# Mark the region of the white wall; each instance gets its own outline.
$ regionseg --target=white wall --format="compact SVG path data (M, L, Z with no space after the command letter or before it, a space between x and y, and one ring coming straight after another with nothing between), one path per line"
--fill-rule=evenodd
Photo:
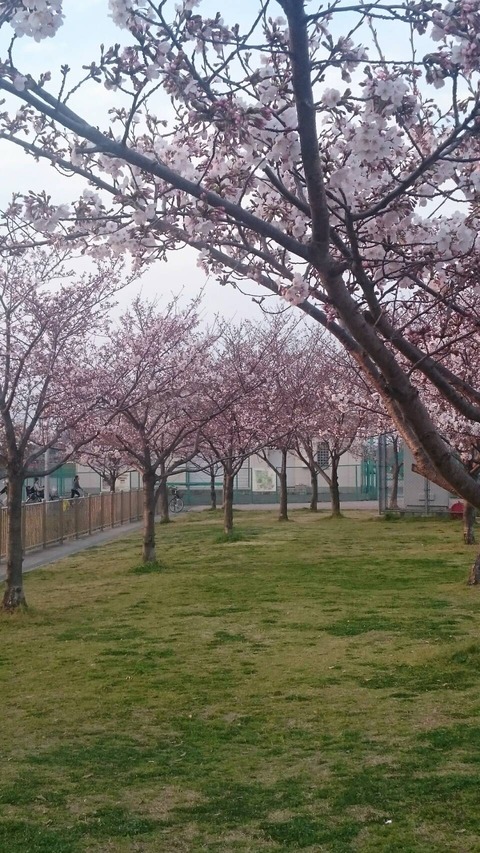
M409 449L405 445L404 450L404 506L406 509L419 507L444 509L449 507L452 502L452 498L451 494L439 486L426 480L424 477L412 471L413 457Z
M109 491L108 485L103 482L101 477L88 466L76 463L76 473L78 474L81 487L88 493L97 493L101 491ZM127 472L119 477L116 484L116 491L126 491L141 488L141 478L139 472L133 470Z
M347 451L341 458L339 469L339 483L341 487L360 487L360 460ZM287 457L287 473L289 486L310 486L310 473L307 467L297 455L290 452ZM248 460L252 471L257 470L266 472L271 470L266 462L258 456L254 455ZM275 465L280 466L280 452L272 449L269 454L269 458ZM252 475L252 487L255 488L254 483L255 475ZM325 472L330 475L331 471L328 467ZM319 486L323 480L319 474ZM248 461L242 468L247 469ZM240 488L244 487L239 484Z

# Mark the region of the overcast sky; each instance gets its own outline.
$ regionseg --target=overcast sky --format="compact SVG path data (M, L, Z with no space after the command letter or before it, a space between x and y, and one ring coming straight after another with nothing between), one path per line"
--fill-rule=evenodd
M108 0L64 0L65 22L54 39L47 39L38 43L24 37L16 42L15 53L17 68L35 75L43 71L57 72L61 65L68 63L72 71L72 81L81 75L81 67L99 57L99 44L109 45L124 40L126 34L116 28L108 16ZM139 289L148 296L158 295L162 303L168 301L172 293L182 292L182 300L195 295L203 288L205 313L208 317L219 313L228 318L261 318L260 308L249 298L229 287L220 287L213 278L208 278L196 265L196 252L189 248L171 254L168 263L159 262L147 271L138 283L127 288L120 296L120 305L125 306ZM13 192L22 192L46 190L57 204L67 202L81 194L87 183L75 177L67 178L61 176L45 162L37 163L13 145L0 141L1 182L0 187L0 208L7 204ZM115 96L98 84L93 101L91 88L75 100L74 107L89 121L102 127L106 126L105 116ZM234 22L249 21L258 7L257 0L243 0L242 4L232 5ZM201 11L212 15L220 8L225 8L224 0L204 0ZM11 30L6 26L0 35L0 57L5 54ZM252 284L245 283L244 291L265 295L264 291ZM48 87L53 93L55 89L52 82ZM275 301L284 308L286 303Z

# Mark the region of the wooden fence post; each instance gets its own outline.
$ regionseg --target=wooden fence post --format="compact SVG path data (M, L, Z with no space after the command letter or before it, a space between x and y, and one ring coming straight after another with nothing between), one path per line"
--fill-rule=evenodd
M45 549L47 546L47 501L44 500L42 503L42 532L43 548Z
M63 545L64 537L64 500L60 499L58 502L58 510L59 518L58 522L59 538L59 543Z
M22 553L25 553L26 535L26 512L27 512L25 504L22 504L21 521L21 541Z
M79 529L78 531L79 523L79 498L74 498L74 527L75 539L79 539Z

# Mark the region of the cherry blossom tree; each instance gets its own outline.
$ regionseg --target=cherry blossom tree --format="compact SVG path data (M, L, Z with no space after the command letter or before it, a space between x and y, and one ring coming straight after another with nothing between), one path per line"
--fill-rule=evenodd
M118 479L132 468L131 460L116 446L117 442L116 435L120 427L120 423L111 422L106 426L100 421L98 425L98 431L93 439L82 451L78 458L84 464L88 465L94 472L98 474L102 481L107 484L111 493L115 492Z
M409 336L416 345L421 344L429 349L446 369L454 370L465 384L475 382L480 355L478 335L472 333L471 325L453 316L444 316L430 300L425 300L422 314L410 322ZM480 472L480 424L460 415L450 403L420 377L419 383L430 412L443 438L457 458L461 461L473 479L478 479ZM475 544L474 526L476 513L475 506L469 501L465 499L463 515L463 532L465 544ZM469 582L476 585L480 582L480 557L473 564ZM403 308L404 316L412 312L411 306L407 303Z
M39 76L17 59L17 40L27 35L37 40L54 35L63 22L62 0L13 0L2 7L0 22L6 33L0 70L0 86L7 100L1 119L0 137L61 172L85 179L83 195L56 206L47 194L27 193L14 199L10 210L23 234L28 222L41 241L60 231L100 252L108 245L146 262L189 244L200 252L200 264L223 282L252 279L269 293L280 294L330 331L363 370L413 454L417 470L480 507L480 483L446 441L430 413L416 376L421 375L461 418L480 424L480 392L477 381L468 382L421 343L413 343L396 310L407 296L420 314L428 297L443 318L454 316L471 335L478 337L478 204L480 20L475 4L464 2L337 3L321 7L312 0L260 0L244 30L218 15L203 14L200 0L181 0L169 16L170 4L127 0L109 0L110 15L120 30L118 44L102 48L77 77L63 64L58 87L46 72ZM102 120L76 110L81 90L92 91L101 84L110 91L113 103ZM172 101L170 113L160 92Z
M355 375L347 361L341 354L324 353L319 358L320 367L316 387L311 387L310 404L312 408L296 432L296 452L309 469L311 476L313 491L311 509L316 509L316 474L321 476L328 486L330 493L332 516L341 516L340 491L338 473L340 463L343 456L349 451L361 457L363 440L371 434L372 423L365 411L357 405L351 394L352 385Z
M257 414L264 446L259 451L260 456L275 474L279 485L279 521L288 521L288 473L287 469L288 453L295 451L297 430L303 428L312 385L317 382L316 369L312 371L311 355L308 349L308 337L303 334L298 321L286 320L283 316L271 318L270 333L276 342L271 351L271 361L268 374L268 380L256 400Z
M258 416L258 398L270 381L271 354L276 335L263 324L244 323L238 326L225 329L210 363L210 375L205 387L212 406L216 407L217 413L202 429L200 447L204 457L210 460L209 465L215 460L221 461L223 475L223 518L225 535L230 536L233 530L233 503L235 478L248 458L262 447L264 435Z
M163 312L153 304L136 299L130 309L121 317L118 328L112 330L109 342L102 349L104 364L103 379L105 412L115 419L112 449L118 450L142 473L143 489L143 559L145 563L156 562L155 513L159 499L162 521L168 521L167 477L185 470L187 463L194 457L198 449L200 428L215 414L216 407L211 405L204 391L204 368L216 336L200 329L199 304L195 301L182 310L174 300Z
M206 437L201 434L198 451L190 470L201 471L206 472L209 478L210 492L210 508L213 512L217 510L217 496L216 485L217 477L223 472L223 466L216 453L211 447Z
M472 422L460 417L437 395L432 395L430 399L430 411L438 424L445 441L449 444L452 451L463 463L473 478L478 478L480 473L480 433L479 424ZM465 544L475 544L475 536L474 527L476 516L476 507L466 500L463 503L463 536ZM471 576L471 583L480 584L480 556L474 563Z
M66 461L87 439L101 395L97 379L99 366L95 338L116 291L123 285L121 264L102 263L92 272L78 276L71 273L66 263L70 258L69 250L51 247L49 251L22 251L0 258L0 444L4 450L2 464L6 471L8 483L7 569L3 608L9 610L26 604L22 576L22 493L24 481L34 470L37 476L47 475ZM48 450L56 449L54 465L48 463ZM82 438L75 437L76 429L82 423ZM90 435L95 434L92 424Z

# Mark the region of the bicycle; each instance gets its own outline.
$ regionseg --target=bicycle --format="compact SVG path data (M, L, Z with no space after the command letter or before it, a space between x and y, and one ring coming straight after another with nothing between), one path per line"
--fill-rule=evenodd
M169 502L169 510L173 513L180 513L184 508L184 502L181 497L176 487L171 489L172 496Z
M26 495L27 495L25 503L29 504L34 503L42 503L44 500L44 488L38 488L34 486L26 486Z

